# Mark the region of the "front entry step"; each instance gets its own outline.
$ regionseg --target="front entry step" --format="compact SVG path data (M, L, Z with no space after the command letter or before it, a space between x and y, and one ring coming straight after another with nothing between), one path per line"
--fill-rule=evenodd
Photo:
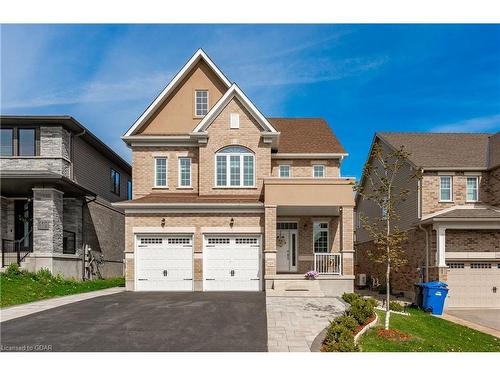
M324 294L321 290L318 280L274 280L273 284L273 288L265 291L268 296L284 296L297 297L301 296L314 297L324 297Z

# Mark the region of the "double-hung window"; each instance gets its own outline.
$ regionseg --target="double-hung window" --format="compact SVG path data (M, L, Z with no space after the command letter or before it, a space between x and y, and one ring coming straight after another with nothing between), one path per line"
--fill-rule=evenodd
M448 202L452 201L452 176L440 176L440 194L439 199L444 202Z
M255 181L254 154L249 150L245 148L237 146L231 146L223 149L218 152L215 157L216 164L215 169L216 176L215 177L216 187L254 187Z
M188 188L192 187L191 186L191 158L186 157L182 157L180 158L179 159L179 187Z
M468 176L466 182L466 201L469 202L477 202L478 200L478 185L479 177L477 176Z
M13 139L14 129L12 128L3 128L1 129L0 130L0 156L13 156L14 149L13 146Z
M111 185L111 192L112 192L117 195L120 195L120 191L121 177L119 172L113 169L111 169L110 179Z
M279 177L284 178L292 177L291 176L291 170L290 165L283 164L285 165L279 165Z
M313 222L313 247L314 253L324 253L328 252L328 222Z
M165 157L157 157L153 160L155 160L155 187L164 188L162 187L167 187L167 158Z
M195 116L197 117L201 117L205 116L208 112L208 90L196 90L195 93Z
M316 178L321 178L325 177L325 166L323 165L313 165L313 177Z

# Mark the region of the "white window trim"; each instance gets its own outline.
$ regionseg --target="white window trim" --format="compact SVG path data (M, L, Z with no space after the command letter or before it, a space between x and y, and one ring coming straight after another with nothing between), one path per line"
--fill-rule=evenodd
M178 189L191 189L192 187L192 157L180 156L178 158ZM188 159L189 161L189 185L184 186L181 182L181 160L184 159Z
M329 223L328 221L320 220L318 221L313 221L312 232L313 230L312 237L312 246L313 254L315 254L315 246L314 248L315 243L314 238L314 228L315 224L326 224L327 226L327 228L326 229L322 228L320 228L320 232L322 231L326 231L327 235L327 251L323 253L322 251L320 254L325 254L330 252L329 245L330 241L329 234Z
M447 202L445 203L453 202L453 196L454 198L453 189L453 175L448 175L440 175L439 178L439 202ZM449 200L445 200L441 199L441 191L442 189L441 184L441 179L444 177L449 177L450 179L450 198Z
M278 167L278 176L281 178L291 178L292 176L292 169L290 164L279 164ZM281 167L288 167L289 171L289 175L287 176L282 176L281 173Z
M194 92L194 118L203 118L207 115L198 115L197 112L197 98L196 96L197 92L202 92L206 91L207 93L207 114L210 110L209 91L208 89L195 89Z
M240 127L240 114L235 112L236 113L230 113L230 129L239 129ZM233 118L235 118L236 119L234 123L233 122Z
M168 174L169 176L168 169L168 157L166 156L155 156L153 165L154 169L153 178L153 184L154 188L161 189L168 189ZM159 159L165 159L166 161L166 177L165 179L166 185L157 185L157 160Z
M466 198L466 202L469 203L479 202L479 194L480 176L478 175L466 175L466 192L465 196ZM468 191L467 180L470 178L475 178L476 180L476 198L475 200L471 200L467 199L468 193L467 195Z
M217 152L214 156L214 184L215 188L222 189L249 189L256 188L256 160L255 155L251 151L243 153L223 153ZM240 156L240 185L234 186L230 185L230 156ZM244 181L244 160L243 156L251 156L253 160L253 185L247 186L243 185ZM217 176L217 156L226 156L226 185L218 185Z
M313 164L312 167L312 177L315 178L325 178L326 176L326 168L324 164ZM323 171L323 176L321 177L316 177L314 171L315 167L322 167Z

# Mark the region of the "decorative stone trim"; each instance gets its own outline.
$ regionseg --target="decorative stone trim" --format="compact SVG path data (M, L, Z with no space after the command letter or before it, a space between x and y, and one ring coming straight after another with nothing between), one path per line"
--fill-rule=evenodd
M354 342L357 344L359 340L363 334L374 326L378 323L378 314L375 314L375 319L360 330L354 337Z

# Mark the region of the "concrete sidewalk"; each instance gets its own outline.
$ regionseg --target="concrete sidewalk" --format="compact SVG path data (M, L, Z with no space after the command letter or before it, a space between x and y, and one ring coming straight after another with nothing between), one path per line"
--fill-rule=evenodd
M500 331L493 328L482 325L463 319L460 318L445 312L443 315L437 317L440 317L446 320L456 323L481 332L487 334L500 338Z
M0 322L3 322L39 312L50 309L69 304L97 297L123 292L126 289L123 287L117 287L100 290L76 294L60 297L56 297L25 304L17 305L0 309Z

